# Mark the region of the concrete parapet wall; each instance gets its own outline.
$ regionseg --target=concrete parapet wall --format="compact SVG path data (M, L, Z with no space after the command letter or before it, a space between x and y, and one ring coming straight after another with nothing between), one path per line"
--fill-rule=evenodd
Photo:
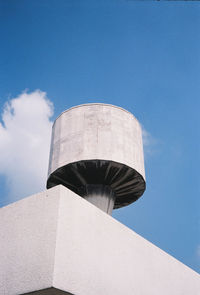
M0 233L1 237L0 252L0 295L11 295L22 294L53 287L56 289L76 295L161 295L200 295L200 276L195 272L111 217L63 186L57 186L39 194L31 196L1 209L0 218Z

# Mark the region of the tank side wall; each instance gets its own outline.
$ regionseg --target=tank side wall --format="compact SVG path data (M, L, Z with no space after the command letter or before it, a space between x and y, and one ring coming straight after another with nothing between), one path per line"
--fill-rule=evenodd
M58 168L70 163L82 160L99 159L106 160L110 160L124 164L135 169L145 178L141 127L137 120L129 113L121 109L107 105L85 105L84 107L78 108L74 108L62 114L56 121L53 128L54 136L52 141L49 171L49 175Z

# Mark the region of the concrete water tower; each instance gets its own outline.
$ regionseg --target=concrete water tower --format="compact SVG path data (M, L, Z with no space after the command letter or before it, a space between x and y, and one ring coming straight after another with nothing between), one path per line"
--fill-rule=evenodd
M145 187L141 129L137 120L127 111L111 105L99 104L91 104L74 107L64 112L55 122L53 128L49 169L49 175L47 185L49 189L16 202L0 209L0 294L5 295L122 295L189 295L199 295L200 285L200 276L190 269L110 216L112 209L127 205L138 199L144 191Z
M56 185L61 184L83 197L107 213L111 214L113 208L119 208L130 204L138 199L143 193L145 189L145 179L142 138L142 134L140 125L136 118L129 112L122 108L106 104L95 103L76 106L65 111L57 118L53 125L48 177L47 188L50 188Z

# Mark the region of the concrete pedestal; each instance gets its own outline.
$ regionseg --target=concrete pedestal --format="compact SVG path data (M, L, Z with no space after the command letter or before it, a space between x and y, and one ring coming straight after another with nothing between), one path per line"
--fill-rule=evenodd
M39 194L34 195L2 208L0 215L0 295L30 294L53 295L67 294L80 295L160 295L200 295L200 276L195 272L138 235L99 209L66 188L60 185Z

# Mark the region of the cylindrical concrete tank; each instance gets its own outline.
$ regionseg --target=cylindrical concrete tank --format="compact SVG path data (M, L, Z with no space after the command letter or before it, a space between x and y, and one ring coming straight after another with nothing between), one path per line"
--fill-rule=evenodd
M142 138L142 134L140 125L136 118L129 112L119 107L105 104L96 103L77 106L64 111L55 121L53 126L48 175L47 188L60 184L64 185L76 193L94 203L100 208L106 212L111 213L112 207L117 208L127 205L137 200L143 193L145 189L145 178L143 152ZM105 207L106 199L107 199L106 209Z

